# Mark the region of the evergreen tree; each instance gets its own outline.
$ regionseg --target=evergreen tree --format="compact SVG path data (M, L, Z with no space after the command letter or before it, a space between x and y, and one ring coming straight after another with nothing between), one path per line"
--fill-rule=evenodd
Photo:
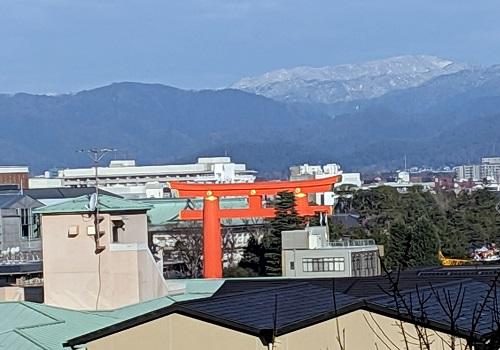
M265 274L271 276L277 276L281 275L281 231L294 230L303 228L303 221L298 215L296 210L294 193L288 192L279 192L276 197L274 202L275 216L270 222L271 228L268 232L264 234L263 243L265 251L264 255L265 259Z
M408 267L414 267L431 266L439 264L438 257L439 241L436 229L432 222L425 216L417 220L417 222L413 225L409 231L408 252L406 259Z
M395 222L391 227L389 231L389 236L386 247L385 262L386 266L390 268L398 268L405 269L408 265L407 257L409 249L410 235L409 228L400 222Z
M243 256L239 264L239 267L246 269L252 272L253 274L261 276L265 275L265 259L264 254L265 252L263 244L259 242L255 235L251 235L248 241L247 247L245 248Z

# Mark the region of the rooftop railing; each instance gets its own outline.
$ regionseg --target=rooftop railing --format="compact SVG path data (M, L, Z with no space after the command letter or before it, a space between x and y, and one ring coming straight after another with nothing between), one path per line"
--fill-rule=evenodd
M376 244L374 240L375 239L357 239L353 240L348 240L330 241L327 246L329 247L338 248L362 247L371 246L375 246Z

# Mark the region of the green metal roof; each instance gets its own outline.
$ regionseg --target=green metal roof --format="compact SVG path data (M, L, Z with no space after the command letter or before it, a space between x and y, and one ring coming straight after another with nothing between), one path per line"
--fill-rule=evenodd
M0 302L0 350L6 349L13 350L64 350L62 344L68 340L87 333L98 330L107 326L130 319L149 312L164 308L173 304L177 301L196 299L211 296L225 282L222 280L182 280L186 285L186 293L174 296L168 296L108 311L77 311L29 302Z
M148 204L105 195L99 195L99 210L102 212L138 211L146 211L152 208L152 206ZM88 206L89 200L89 196L85 195L71 200L60 203L39 208L33 212L43 214L68 213L76 213L89 212Z
M202 209L203 205L203 201L200 199L172 198L165 198L163 199L139 199L133 201L146 204L153 206L148 212L149 221L151 225L166 225L175 223L179 221L179 212L190 207L196 209ZM233 198L222 198L220 202L220 207L224 209L229 209L244 208L248 207L247 199L242 197L237 197ZM230 226L235 225L243 225L245 222L241 219L230 219L226 220L222 220L222 224Z

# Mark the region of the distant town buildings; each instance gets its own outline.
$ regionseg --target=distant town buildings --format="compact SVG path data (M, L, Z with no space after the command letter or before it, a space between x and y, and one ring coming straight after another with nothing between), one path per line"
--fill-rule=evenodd
M488 182L496 183L500 183L500 157L486 157L481 159L481 164L465 165L458 166L453 168L455 172L457 181L468 181L479 182L484 180Z
M98 167L98 184L100 188L104 188L110 192L120 195L126 198L161 198L168 195L167 183L171 181L183 181L209 183L229 183L254 182L256 177L256 171L247 169L245 164L233 163L229 157L211 157L207 158L198 158L197 163L191 164L165 165L154 165L142 166L136 165L135 160L112 160L108 167ZM29 184L31 188L58 187L84 187L95 186L95 168L87 168L65 169L60 170L55 174L48 172L41 176L31 178Z
M290 180L320 179L337 175L342 175L342 181L335 184L335 187L340 187L344 185L354 187L361 187L362 183L360 173L347 173L343 172L338 164L332 163L333 164L319 165L311 165L307 164L290 167ZM314 196L314 201L320 205L335 205L337 197L333 191L321 193L316 193Z

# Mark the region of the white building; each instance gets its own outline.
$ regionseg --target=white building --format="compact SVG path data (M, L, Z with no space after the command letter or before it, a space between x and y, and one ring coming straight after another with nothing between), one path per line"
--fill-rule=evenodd
M480 165L463 165L452 168L455 172L458 181L465 180L480 181L481 179L480 169Z
M500 183L500 157L486 157L481 159L481 164L477 165L464 165L458 166L453 169L455 171L456 175L458 181L464 181L471 180L477 182L481 181L484 179L497 184Z
M381 271L379 260L379 248L372 239L356 240L344 240L328 242L327 226L308 227L303 230L282 231L282 258L283 264L282 268L283 276L304 278L309 277L348 277L375 276L380 275Z
M298 166L294 166L290 167L290 174L291 172L290 180L316 179L320 179L337 175L342 175L342 181L335 184L335 187L339 187L343 185L348 185L360 188L362 184L360 173L347 173L343 172L338 164L332 163L333 164L319 165L312 165L306 164ZM324 205L336 205L337 195L332 191L321 193L316 193L314 200L317 204Z
M232 163L230 157L213 157L209 158L199 158L196 164L161 165L137 166L134 160L112 160L108 167L98 167L98 181L99 187L113 193L121 195L127 198L155 198L162 197L167 183L171 181L183 181L207 183L231 183L254 182L256 177L256 171L248 170L245 164ZM95 186L95 168L90 168L65 169L59 170L56 176L51 178L49 171L43 176L31 179L30 188L59 186L66 187L86 187Z

